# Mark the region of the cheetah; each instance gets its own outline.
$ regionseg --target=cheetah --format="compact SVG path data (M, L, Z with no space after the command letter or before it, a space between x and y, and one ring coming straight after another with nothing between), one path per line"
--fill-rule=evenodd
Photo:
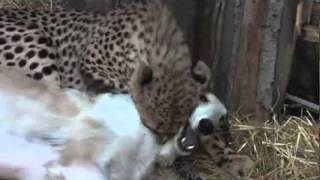
M191 55L182 33L171 13L163 2L154 0L142 0L132 2L121 6L104 14L89 12L58 10L43 10L31 11L24 9L0 9L0 69L8 69L18 71L29 77L43 82L52 88L74 88L95 95L105 92L120 93L129 93L136 105L144 125L157 135L159 143L163 144L174 137L185 123L196 106L200 103L210 78L210 68L200 60L194 65L191 60ZM224 151L229 144L223 139L227 136L223 135L208 139L214 144L219 144L219 148L214 148L213 158L221 166L232 163L232 159L227 158L229 152ZM138 79L131 78L135 69L141 69L137 75Z
M131 93L134 99L142 108L149 110L142 113L145 121L145 125L159 133L173 136L178 130L197 103L199 94L209 80L210 69L202 62L198 62L193 70L188 47L184 41L182 33L166 7L158 3L149 4L142 1L139 3L133 3L102 15L85 12L57 10L53 11L30 11L15 9L1 9L0 14L0 69L15 69L36 80L44 81L51 87L73 88L96 94L103 92L129 93L130 78L139 61L145 62L141 72L143 77L140 83L134 84L137 94Z

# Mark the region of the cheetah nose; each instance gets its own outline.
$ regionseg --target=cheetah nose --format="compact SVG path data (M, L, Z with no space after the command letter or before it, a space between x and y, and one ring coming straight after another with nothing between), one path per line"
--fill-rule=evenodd
M213 134L214 130L214 128L213 124L210 119L204 118L205 119L201 119L198 126L198 130L200 134L205 135L209 135Z

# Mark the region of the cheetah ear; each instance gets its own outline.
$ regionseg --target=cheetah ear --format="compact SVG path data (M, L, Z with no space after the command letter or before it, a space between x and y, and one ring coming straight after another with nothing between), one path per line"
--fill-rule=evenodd
M192 75L195 81L199 83L203 86L207 86L208 83L211 77L211 72L209 68L203 61L199 60L196 64L194 68L192 70Z
M141 61L137 63L139 64L138 65L137 67L134 71L131 80L132 85L137 88L138 87L143 87L151 82L153 78L153 72L150 66L148 66L145 62Z

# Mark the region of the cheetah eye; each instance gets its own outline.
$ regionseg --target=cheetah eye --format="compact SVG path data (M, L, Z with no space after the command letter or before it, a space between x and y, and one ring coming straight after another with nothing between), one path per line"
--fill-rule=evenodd
M210 119L208 119L204 118L206 119L201 119L198 126L198 131L203 135L209 135L213 133L214 129L214 127Z

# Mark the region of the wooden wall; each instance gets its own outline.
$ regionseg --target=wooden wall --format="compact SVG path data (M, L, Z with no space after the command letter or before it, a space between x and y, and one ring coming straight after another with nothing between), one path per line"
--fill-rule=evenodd
M292 58L297 34L296 25L296 14L298 1L294 0L258 1L260 0L241 0L239 1L215 1L217 6L223 7L219 11L219 19L212 15L212 20L207 22L215 25L215 34L213 35L211 43L206 42L206 35L201 34L197 43L202 44L211 44L211 48L205 49L201 49L202 52L197 53L198 58L207 58L206 54L213 53L208 60L212 67L214 76L212 89L222 101L226 103L230 111L239 111L244 114L251 114L259 119L264 119L269 115L278 111L284 97L289 79ZM204 7L210 6L207 1L201 0L201 2L205 3Z

